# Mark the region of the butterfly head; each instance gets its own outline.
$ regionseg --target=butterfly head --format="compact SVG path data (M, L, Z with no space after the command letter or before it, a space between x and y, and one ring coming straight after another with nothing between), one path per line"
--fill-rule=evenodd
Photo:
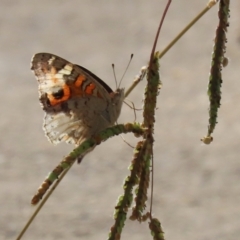
M114 109L115 115L114 113L113 119L112 117L114 123L116 122L121 112L122 105L124 100L124 88L119 88L114 92L110 93L110 94L112 101L112 105Z

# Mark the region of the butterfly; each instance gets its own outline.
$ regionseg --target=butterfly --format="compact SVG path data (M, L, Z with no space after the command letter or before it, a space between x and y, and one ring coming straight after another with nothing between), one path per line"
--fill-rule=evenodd
M120 114L124 97L124 88L118 88L114 91L102 80L84 67L72 63L62 58L52 54L46 53L38 53L33 56L31 67L38 81L39 99L42 107L45 113L43 127L46 136L51 143L56 144L64 141L68 143L79 145L85 140L91 137L100 131L115 124Z

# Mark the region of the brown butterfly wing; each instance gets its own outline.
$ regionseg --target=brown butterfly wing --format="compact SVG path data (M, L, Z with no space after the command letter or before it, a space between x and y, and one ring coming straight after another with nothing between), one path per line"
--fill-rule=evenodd
M39 83L39 96L43 109L46 113L44 120L43 128L47 137L52 143L56 144L62 141L78 144L83 140L90 137L94 134L103 129L114 124L120 113L123 97L124 90L121 89L116 92L114 92L100 79L85 68L73 64L55 55L46 53L39 53L34 56L32 60L32 66L31 68L34 72Z

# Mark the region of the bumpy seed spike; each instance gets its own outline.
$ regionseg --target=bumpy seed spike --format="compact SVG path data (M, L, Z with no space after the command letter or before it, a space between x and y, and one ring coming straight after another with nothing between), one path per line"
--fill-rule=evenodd
M229 16L229 0L220 0L219 5L219 10L218 14L219 18L219 24L216 31L215 43L213 52L212 57L211 70L209 79L208 90L209 99L210 103L209 112L209 120L208 131L207 136L201 139L205 144L210 144L213 139L211 135L212 134L217 123L217 119L218 109L220 107L221 93L222 78L221 71L224 64L225 66L225 59L224 55L226 51L225 43L227 42L226 34L229 24L228 20Z
M140 158L144 165L143 166L140 178L139 184L136 190L135 205L132 212L130 219L133 220L137 219L138 221L142 221L143 212L146 206L146 202L148 198L147 196L147 192L149 185L151 168L150 170L150 162L152 155L152 149L154 140L153 136L155 117L154 119L157 98L161 84L159 74L159 53L157 52L150 61L147 74L147 85L145 91L144 108L143 115L144 119L142 124L146 129L144 136L144 142Z
M144 165L142 160L141 159L142 154L143 150L143 141L139 141L136 146L134 150L134 153L133 158L129 167L127 168L131 171L135 170L133 171L136 173L134 173L138 179L140 178L143 166Z
M154 240L165 240L164 235L164 233L162 229L161 224L157 218L152 218L149 223L149 227Z
M74 156L75 153L73 151L70 155L63 159L60 163L47 177L38 189L36 194L33 197L31 201L31 204L34 205L38 204L39 202L47 191L54 181L58 179L58 178L63 172L69 168L70 168L77 158L82 159L83 157L84 156L76 155ZM84 143L80 145L81 147L81 152L83 152L87 150L87 149L91 149L95 146L94 142L86 141Z
M136 123L132 124L131 123L127 123L126 125L122 124L114 126L115 127L108 128L102 131L93 138L85 141L79 146L72 151L67 157L63 159L60 163L47 177L41 185L32 199L31 204L35 205L41 200L43 196L47 191L54 181L56 181L58 178L63 172L65 170L71 167L73 163L74 163L76 159L81 159L90 151L97 145L111 137L115 136L113 135L118 135L122 133L126 133L131 132L141 135L143 134L144 130L140 125Z
M161 83L159 75L159 52L156 52L151 62L151 64L148 69L147 76L148 83L146 88L145 91L144 108L143 115L144 118L143 125L144 126L148 128L149 132L153 132L153 128L155 120L154 116L155 114L156 105L156 101L159 91L161 87Z
M146 207L146 202L148 198L147 195L147 191L149 186L150 176L150 162L152 153L151 146L152 145L149 145L147 140L145 140L143 144L143 146L140 158L141 158L141 162L143 163L140 179L138 186L135 192L136 194L135 201L135 205L133 208L132 214L130 218L131 220L135 220L136 218L140 223L142 220L143 211L144 211Z
M146 212L143 216L142 214L142 219L140 219L144 222L145 221L148 221L146 220L151 218L151 216L150 212Z
M133 187L138 183L139 173L140 172L141 174L141 163L139 157L141 154L143 146L143 142L141 140L137 145L135 149L134 158L133 156L132 164L129 168L130 170L130 174L125 180L123 188L124 190L124 195L120 196L116 205L114 215L115 222L113 226L111 228L108 239L111 240L120 239L121 233L124 226L127 215L127 212L132 203L133 196L132 191L133 191Z

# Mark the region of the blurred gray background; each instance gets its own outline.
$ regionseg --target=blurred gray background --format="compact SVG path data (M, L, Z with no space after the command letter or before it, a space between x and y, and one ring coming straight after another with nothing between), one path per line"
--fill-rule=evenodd
M42 130L43 112L38 101L37 83L30 69L31 56L38 52L50 52L86 67L105 81L114 89L115 85L111 64L115 62L118 81L125 69L131 53L135 55L122 84L127 88L143 66L147 64L159 21L167 1L156 0L148 1L139 0L131 1L75 0L69 1L51 0L33 1L22 0L18 1L0 0L0 74L1 103L0 134L0 233L1 239L15 239L17 235L34 210L30 203L31 198L45 177L74 146L63 144L54 147L47 141ZM228 35L227 55L230 59L230 64L223 71L223 96L217 127L214 133L214 142L209 146L203 145L200 140L207 132L208 116L208 99L206 93L209 74L210 60L217 21L217 6L208 12L161 60L161 74L163 87L159 96L155 130L155 148L154 216L160 218L167 239L190 240L239 240L240 230L240 88L239 82L240 70L240 1L232 1L230 24ZM75 164L33 223L23 239L72 239L106 239L113 222L112 217L116 200L123 191L121 186L124 178L129 172L127 168L132 157L132 150L120 137L116 137L98 147L84 159L81 165ZM163 26L157 48L161 51L166 45L206 4L205 0L183 1L173 1ZM147 223L141 224L127 220L121 239L151 239ZM145 81L128 97L139 109L142 105L143 93ZM133 121L134 115L132 110L124 105L119 123ZM137 141L130 134L123 137L132 144ZM140 112L137 121L142 121Z

